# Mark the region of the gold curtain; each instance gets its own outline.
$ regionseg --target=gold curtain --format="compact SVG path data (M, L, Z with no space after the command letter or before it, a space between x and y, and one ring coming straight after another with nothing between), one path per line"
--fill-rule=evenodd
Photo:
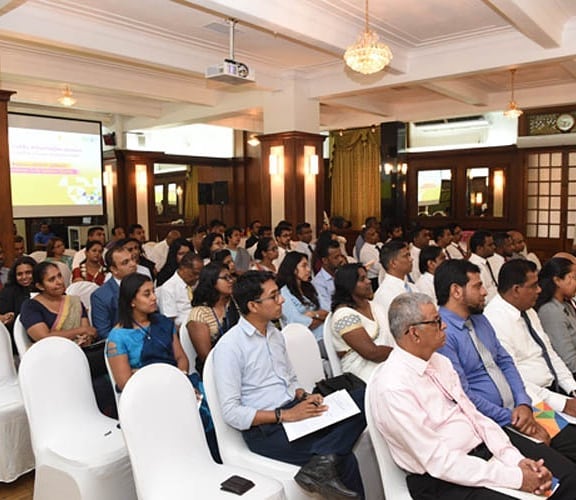
M380 216L381 205L379 164L380 166L380 137L379 128L371 128L357 129L330 133L330 142L331 160L330 165L331 187L331 209L330 216L338 215L350 220L354 228L360 228L367 216Z
M198 188L198 167L188 166L186 176L185 202L184 207L184 216L186 222L191 222L199 218L200 209L199 211Z

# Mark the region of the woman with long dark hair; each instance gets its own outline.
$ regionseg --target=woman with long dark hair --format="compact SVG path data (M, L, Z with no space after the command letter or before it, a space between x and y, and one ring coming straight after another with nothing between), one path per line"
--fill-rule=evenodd
M271 237L263 237L258 240L254 256L257 262L250 269L261 271L269 271L276 274L277 270L273 262L273 261L277 259L279 255L278 245L275 239Z
M225 245L224 240L224 236L219 233L209 233L202 241L202 242L199 254L202 259L204 259L204 264L208 264L213 252L224 249Z
M91 240L87 242L85 249L86 258L80 263L79 267L73 269L72 274L72 282L83 281L87 281L92 282L100 286L104 283L105 277L105 269L103 265L102 256L104 247L100 241L95 240Z
M311 282L311 273L307 256L302 253L293 251L286 254L278 271L277 279L280 292L284 298L282 318L283 323L302 323L311 330L319 342L323 337L325 319L329 312L324 310L320 309L317 292Z
M366 270L362 264L354 263L344 265L337 270L335 276L335 291L333 296L331 325L329 329L332 336L332 342L339 357L344 372L351 372L368 382L370 375L379 363L386 360L393 347L379 344L384 340L376 318L375 306L372 302L373 294L371 283Z
M169 248L166 261L164 265L157 275L156 286L159 287L174 275L184 255L194 250L193 244L184 238L178 238L172 242Z
M539 274L539 284L541 290L535 306L542 325L551 342L554 349L574 375L576 372L576 311L572 300L576 292L576 265L570 260L563 258L552 258L544 264Z
M197 286L192 301L192 309L188 318L187 329L192 343L197 354L196 365L197 372L201 375L204 363L208 354L222 336L239 321L239 314L232 298L232 286L235 280L227 267L222 263L213 262L202 268Z

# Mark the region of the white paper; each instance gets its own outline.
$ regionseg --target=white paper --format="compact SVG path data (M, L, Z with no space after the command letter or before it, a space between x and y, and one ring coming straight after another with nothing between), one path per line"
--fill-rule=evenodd
M328 406L328 410L321 415L316 417L312 417L296 422L284 422L283 425L289 441L292 441L350 417L361 412L354 401L346 390L342 389L324 397L324 404Z

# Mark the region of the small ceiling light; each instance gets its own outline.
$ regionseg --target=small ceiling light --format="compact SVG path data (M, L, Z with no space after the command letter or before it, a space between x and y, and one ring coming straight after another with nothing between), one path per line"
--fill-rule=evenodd
M390 62L393 57L391 51L387 45L379 41L379 36L374 32L369 29L368 6L368 0L365 0L365 30L359 37L356 43L348 47L344 55L344 59L347 65L353 70L366 75L376 73L385 68Z
M64 106L69 107L73 106L77 101L73 96L69 86L67 84L64 89L62 91L62 95L58 98L58 102L62 105Z
M255 147L259 145L260 143L259 139L257 138L256 134L251 134L249 139L247 142L249 145Z
M503 113L505 117L512 118L516 118L520 117L523 113L523 111L517 107L514 96L514 85L516 69L510 69L511 77L511 98L507 108Z

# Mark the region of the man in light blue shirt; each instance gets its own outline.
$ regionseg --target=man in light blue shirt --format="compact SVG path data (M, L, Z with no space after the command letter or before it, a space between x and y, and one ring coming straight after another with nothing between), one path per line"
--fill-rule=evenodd
M341 251L339 242L335 240L330 240L324 245L320 245L316 250L318 256L321 260L322 266L321 270L312 278L312 283L317 291L320 307L319 308L330 312L331 308L332 297L335 288L334 281L334 275L338 267L339 267L347 262Z
M284 338L271 322L281 317L283 298L270 272L248 271L234 285L233 296L243 316L238 323L223 336L214 349L214 374L224 419L231 426L243 432L244 440L253 452L275 459L301 466L295 478L299 485L310 492L317 492L329 498L363 498L363 489L357 462L352 452L352 448L365 427L364 411L335 425L289 442L281 422L301 421L321 414L327 409L320 394L308 395L298 384L297 378L287 355ZM350 393L358 405L363 410L363 390Z

